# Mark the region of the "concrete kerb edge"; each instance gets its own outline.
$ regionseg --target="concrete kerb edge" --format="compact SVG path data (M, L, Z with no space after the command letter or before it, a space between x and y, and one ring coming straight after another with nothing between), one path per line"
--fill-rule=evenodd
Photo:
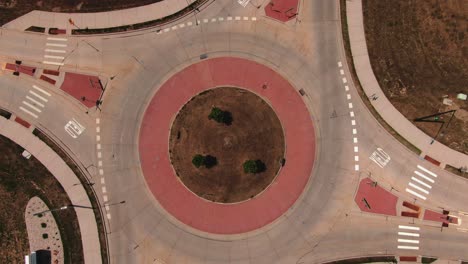
M83 205L83 201L87 205L91 205L88 195L80 195L78 200L75 194L86 193L82 185L75 186L74 190L79 190L79 192L70 192L69 189L73 186L73 182L79 182L79 179L60 157L48 146L44 143L30 143L36 141L40 141L40 139L33 135L29 130L27 134L22 134L22 136L28 136L27 144L19 142L19 141L14 134L8 134L4 127L12 126L16 129L28 130L18 125L15 127L16 123L13 121L8 121L5 117L0 117L0 124L3 124L0 134L8 138L35 156L39 162L48 168L46 164L51 161L58 162L57 167L62 171L75 177L72 181L63 177L58 177L53 173L54 171L50 171L56 178L64 189L71 200L72 204L78 204ZM102 263L102 258L100 249L96 252L95 248L100 248L97 225L94 214L92 214L92 220L90 220L91 214L81 210L75 210L80 228L80 233L90 237L90 241L84 241L84 236L82 236L82 242L84 258L86 263ZM45 150L52 156L46 158L42 156ZM30 148L37 145L41 149L35 150ZM70 182L65 182L66 179ZM96 241L99 245L96 246ZM88 198L85 200L82 198Z

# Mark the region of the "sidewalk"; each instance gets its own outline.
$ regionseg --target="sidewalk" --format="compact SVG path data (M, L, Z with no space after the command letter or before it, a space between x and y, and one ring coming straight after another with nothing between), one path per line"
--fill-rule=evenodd
M78 28L107 28L144 22L161 18L171 15L185 8L196 0L166 0L152 4L133 8L105 12L87 13L64 13L40 11L33 11L8 23L3 26L5 28L23 31L31 26L66 29L68 34L74 29ZM70 25L69 20L70 18L76 26Z
M32 134L31 130L24 127L13 121L0 116L0 134L10 139L28 151L36 158L53 174L63 187L73 204L91 207L90 201L82 185L72 186L80 181L66 164L52 149ZM88 209L77 209L76 212L79 224L82 240L84 259L86 264L98 264L102 263L99 239L97 225L93 211Z
M386 97L380 87L373 72L370 62L368 54L364 30L362 4L361 0L353 0L351 1L346 1L346 5L347 21L350 41L354 64L360 82L367 96L376 95L379 99L371 101L372 105L387 123L397 132L407 140L422 151L421 156L423 157L426 155L440 162L440 166L443 167L448 164L456 168L464 166L468 166L468 156L452 149L436 141L431 144L432 138L427 135L416 127L399 112L390 102Z

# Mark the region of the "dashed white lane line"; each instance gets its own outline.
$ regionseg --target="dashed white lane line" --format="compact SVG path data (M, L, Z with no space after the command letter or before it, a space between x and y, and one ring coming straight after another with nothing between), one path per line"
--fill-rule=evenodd
M96 133L100 133L100 127L98 127L100 126L96 127Z
M97 153L98 157L98 158L102 158L102 153L100 152Z
M98 167L102 167L103 164L101 160L99 160L98 163Z
M345 85L344 88L345 86L345 91L349 91L349 86Z
M351 103L349 103L348 106L351 110L353 108L353 104Z
M98 141L99 143L100 139L100 135L96 135L96 141Z
M224 17L219 17L218 20L220 21L224 21Z
M340 74L342 75L346 74L345 73L343 69L340 69Z
M354 146L354 152L357 153L358 151L358 146Z
M96 118L96 124L100 124L100 118Z
M355 116L353 111L350 111L350 117L354 117Z
M66 53L66 51L64 50L50 49L45 49L45 52L54 53Z
M47 37L47 40L60 41L62 41L65 42L69 40L65 38L63 38L49 37Z
M99 174L101 175L105 174L104 173L103 169L99 169Z
M37 117L39 116L34 113L21 106L19 108L23 111L27 113L33 117L35 118L39 118Z
M107 191L105 186L103 186L102 189L102 193L106 193Z
M359 171L359 165L357 164L355 164L355 171Z
M235 19L235 20L239 21L237 20L241 20L241 17L240 16L236 16Z
M105 180L103 176L101 179L101 184L105 184Z
M35 85L32 85L33 88L37 90L50 97L51 95L51 94L39 87Z
M353 129L352 131L353 135L357 134L357 129Z
M233 19L233 18L229 16L230 17L227 17L228 22L229 21L232 21Z
M33 95L40 99L41 100L45 102L49 102L47 101L49 100L41 96L33 91L30 90L29 92Z
M356 125L356 121L354 119L352 120L351 121L352 126L355 126Z
M101 148L101 144L98 143L96 146L97 150L100 150Z
M347 83L347 79L344 77L343 76L342 81L343 83Z
M111 217L110 213L106 213L108 214L106 215L109 220L111 219Z
M108 201L108 197L109 196L105 195L103 197L104 202L107 202Z
M351 95L349 94L345 95L347 96L347 100L350 100L351 99Z
M355 161L359 161L359 156L354 156Z
M357 137L353 137L353 143L358 143L358 141Z
M337 66L341 68L342 66L342 62L340 61L339 60L337 64L339 65Z

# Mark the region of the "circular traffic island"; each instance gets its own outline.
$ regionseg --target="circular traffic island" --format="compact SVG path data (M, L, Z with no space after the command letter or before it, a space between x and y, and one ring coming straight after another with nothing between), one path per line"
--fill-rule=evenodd
M270 105L259 96L247 90L230 87L222 87L204 91L187 102L178 113L171 127L169 148L171 162L179 178L186 187L200 197L210 201L222 203L232 203L244 201L252 198L267 188L275 178L281 166L285 150L285 142L282 127L280 121Z

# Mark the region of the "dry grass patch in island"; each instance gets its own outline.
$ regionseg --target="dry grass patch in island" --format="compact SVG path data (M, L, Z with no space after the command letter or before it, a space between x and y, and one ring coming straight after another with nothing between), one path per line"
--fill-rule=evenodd
M279 171L285 151L285 143L281 123L270 105L257 95L244 89L225 87L205 91L194 97L179 111L172 125L170 136L170 153L171 161L178 176L185 186L200 197L214 202L231 203L243 201L253 197L265 189L272 182Z

